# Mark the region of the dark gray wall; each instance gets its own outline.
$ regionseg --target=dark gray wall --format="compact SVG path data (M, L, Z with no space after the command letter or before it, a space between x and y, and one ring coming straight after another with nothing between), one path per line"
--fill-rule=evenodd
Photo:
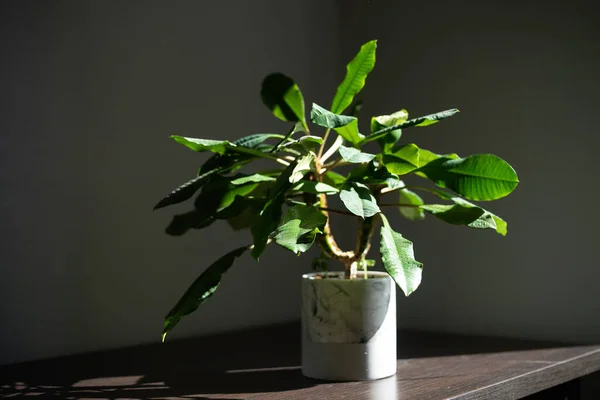
M598 22L600 6L594 1L433 1L421 2L352 0L341 9L343 57L350 58L360 43L372 38L379 39L377 66L366 83L364 116L392 112L406 107L413 116L454 107L461 108L461 115L428 128L405 131L405 139L437 152L478 153L495 153L510 162L517 170L522 183L510 197L484 205L509 221L509 235L504 238L493 233L448 226L433 219L415 225L395 217L393 225L415 243L416 257L425 264L423 284L410 298L399 300L399 324L415 328L567 340L600 341L600 276L597 228L600 218L596 212L599 168L596 160L600 136L596 121L600 104L600 26Z
M271 71L282 71L296 78L308 101L328 102L344 70L339 66L337 11L333 2L309 1L220 1L51 1L9 1L0 3L1 98L0 139L0 255L0 291L1 317L0 364L16 361L159 340L164 315L205 266L231 249L251 241L248 233L234 234L224 223L211 228L209 234L194 234L181 238L169 238L162 232L173 213L186 210L186 206L152 213L152 207L164 194L193 176L204 158L170 141L168 134L178 133L194 137L233 138L259 132L283 132L288 126L275 120L262 104L258 95L262 78ZM299 318L299 276L308 262L271 247L257 266L249 256L238 262L218 294L203 309L176 328L172 338Z

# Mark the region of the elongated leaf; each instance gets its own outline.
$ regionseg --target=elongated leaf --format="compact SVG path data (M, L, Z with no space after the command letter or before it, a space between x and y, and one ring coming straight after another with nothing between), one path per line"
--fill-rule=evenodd
M412 242L406 239L399 233L392 230L386 217L380 213L383 223L381 233L380 252L383 264L385 269L404 293L408 296L417 289L421 282L422 274L422 263L415 260L413 246Z
M390 173L385 167L376 167L373 161L367 164L362 164L352 169L348 177L348 180L355 181L365 184L381 185L385 185L393 189L404 186L398 175Z
M277 179L273 177L260 174L255 174L247 176L242 176L238 178L231 180L231 184L236 185L243 185L249 183L272 182L276 180Z
M281 120L295 122L299 121L306 127L304 100L299 88L292 79L280 73L274 73L267 76L263 82L261 92L261 97L264 103L275 116Z
M314 155L311 153L302 156L298 158L292 171L289 177L289 183L295 183L301 180L307 172L308 173L314 166Z
M355 117L336 114L333 113L320 106L313 102L311 113L311 121L315 124L322 127L332 129L341 127L347 125L356 119Z
M507 222L498 216L489 211L482 208L458 196L435 189L428 189L426 190L445 200L449 200L462 207L475 208L481 210L481 215L475 220L465 225L472 228L483 229L495 229L496 232L504 236L507 234Z
M297 254L307 251L311 247L315 240L316 234L321 233L327 221L327 217L319 210L315 207L298 205L289 208L282 225L277 228L273 235L274 241L281 246Z
M303 136L296 140L291 141L287 142L280 146L281 150L289 148L292 148L297 150L304 151L308 148L309 149L315 146L322 144L323 140L322 137L306 135L308 136Z
M389 115L385 115L372 117L371 122L371 133L385 128L403 123L408 119L408 112L404 109ZM390 132L383 137L377 140L383 152L385 153L389 152L400 138L402 134L401 128Z
M454 159L460 158L455 154L439 155L425 149L421 149L413 143L410 144L402 145L390 153L384 154L382 159L384 166L391 172L400 175L404 175L417 170L422 167L439 158Z
M346 181L346 177L334 171L328 170L323 177L323 182L329 185L337 188L339 187Z
M389 115L384 115L372 117L371 122L371 132L375 132L384 128L401 124L407 121L408 117L408 112L404 109L401 110Z
M358 182L346 182L342 188L340 194L340 198L348 210L354 214L364 219L366 217L370 217L380 212L379 207L375 198L368 187L368 186Z
M508 163L495 155L487 154L478 154L463 158L452 159L442 158L433 161L418 170L439 186L449 188L464 197L471 200L493 200L501 198L509 194L515 189L519 182L516 172Z
M254 148L242 146L225 140L223 141L183 137L174 135L172 138L179 143L197 152L202 152L209 151L223 155L228 152L252 155L256 157L272 159L276 157L266 152L261 151Z
M405 204L414 206L416 207L404 207L400 206L399 210L402 216L412 221L418 220L422 220L425 218L425 214L423 210L417 206L424 205L423 199L417 194L407 189L400 189L399 192L399 204Z
M399 129L404 129L412 127L422 127L434 124L443 119L448 118L458 113L459 109L451 109L406 121L402 123L384 128L373 133L365 138L361 143L361 145L368 142L379 139Z
M165 318L164 326L162 334L163 343L168 332L174 328L179 322L181 318L193 312L205 301L214 294L220 284L222 277L231 267L235 259L241 256L249 247L242 247L228 253L209 266L193 283Z
M337 89L336 94L332 103L331 110L333 113L340 114L352 103L355 95L361 91L365 84L366 78L373 68L375 64L376 56L375 58L377 44L375 39L363 45L356 56L346 67L346 75L344 79Z
M252 250L252 257L258 260L260 256L264 251L271 235L278 227L282 218L282 208L285 203L285 193L292 187L295 182L290 181L291 177L294 173L298 173L297 169L298 165L298 158L286 168L277 179L270 195L261 212L258 220L251 228L254 240L254 246Z
M358 127L358 121L355 119L348 124L344 126L335 129L336 133L338 133L342 138L356 146L366 137L360 133L359 134Z
M206 172L187 182L175 189L155 205L154 210L162 208L170 205L179 203L189 199L206 183L211 176L220 173L224 172L229 168L223 167L218 167Z
M367 163L371 161L375 158L375 154L364 153L357 149L343 146L340 146L339 151L340 154L345 161L351 163Z
M301 180L293 186L292 191L304 192L318 194L324 193L325 194L335 194L340 193L338 189L325 183L321 182L311 181L305 180Z
M445 205L435 204L433 205L422 205L420 208L434 215L440 219L451 224L458 225L468 225L480 218L484 212L480 207L468 207L456 204L452 205ZM491 216L487 222L493 224L487 227L495 229L495 225Z

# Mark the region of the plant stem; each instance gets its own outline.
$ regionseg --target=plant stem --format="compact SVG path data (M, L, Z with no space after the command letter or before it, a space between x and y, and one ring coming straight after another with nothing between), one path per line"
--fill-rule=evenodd
M325 207L318 207L319 209L323 211L335 213L343 215L351 216L356 217L356 215L352 214L352 213L341 210L334 209Z
M323 153L323 151L331 129L327 129L324 135L322 144L321 145L318 152L317 159L319 159L320 160Z

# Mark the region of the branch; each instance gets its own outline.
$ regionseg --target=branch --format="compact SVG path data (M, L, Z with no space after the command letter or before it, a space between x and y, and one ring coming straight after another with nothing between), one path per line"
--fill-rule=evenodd
M416 205L403 203L379 203L378 205L382 207L406 207L417 208L420 206Z
M356 215L342 210L333 209L326 207L318 207L319 209L323 211L336 213L338 214L352 216L356 217Z

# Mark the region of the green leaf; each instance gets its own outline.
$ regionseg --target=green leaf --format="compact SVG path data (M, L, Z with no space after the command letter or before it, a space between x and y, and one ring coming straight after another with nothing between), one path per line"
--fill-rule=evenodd
M258 174L255 174L247 176L242 176L231 181L231 184L236 185L243 185L249 183L272 182L276 180L277 179L270 176L269 176Z
M507 222L498 216L458 196L435 189L428 189L426 190L445 200L449 200L462 207L475 208L481 210L480 216L475 220L464 225L472 228L483 229L495 229L497 233L506 236L507 232Z
M347 162L352 163L367 163L371 161L375 158L375 155L367 153L364 153L359 150L354 148L346 147L342 145L339 149L340 156Z
M319 194L323 193L326 194L335 194L340 193L338 189L325 183L321 182L311 181L305 180L301 180L293 186L292 191Z
M220 154L216 154L212 157L208 159L200 169L197 177L192 179L175 189L156 204L154 210L185 201L192 197L212 176L233 171L256 158L265 156L262 152L256 151L257 154L251 154L235 152L228 152L224 155ZM231 144L230 148L244 149L247 151L251 151L269 138L283 138L283 135L275 134L253 134L236 140ZM190 146L194 146L194 142L189 142ZM219 148L220 145L213 144ZM228 147L224 143L223 146Z
M306 157L301 159L297 159L288 166L286 168L277 179L270 195L261 212L258 221L252 225L251 230L254 240L254 246L252 250L252 257L258 260L260 256L264 251L268 242L270 236L278 227L282 218L282 207L285 203L285 194L293 185L297 181L291 182L291 178L293 174L299 174L298 169L299 162Z
M290 141L280 146L281 151L282 149L292 148L297 150L304 151L312 146L317 146L322 144L323 140L320 136L314 136L306 135L308 136L303 136L296 140Z
M214 294L220 284L222 277L231 267L235 259L241 256L249 247L242 247L228 253L209 266L193 283L165 318L164 326L162 334L163 343L168 332L172 330L177 325L181 318L193 312L205 301Z
M404 109L389 115L385 115L372 117L371 122L371 132L375 132L390 126L401 124L408 119L408 112ZM377 140L381 148L383 153L389 152L400 138L402 134L401 128L390 132L383 137Z
M380 213L383 223L381 230L380 252L383 264L385 269L388 273L407 296L416 290L421 283L422 273L422 263L415 260L414 256L413 243L405 238L399 233L392 230L386 217Z
M439 186L449 188L464 197L471 200L493 200L501 198L511 193L516 187L519 181L515 170L505 161L495 155L487 154L478 154L463 158L449 159L444 157L433 161L418 170L420 172Z
M295 122L300 121L305 128L306 126L304 100L301 91L292 79L280 73L274 73L267 76L264 80L262 85L261 94L262 101L277 118L286 121Z
M346 67L346 75L344 79L337 89L332 103L331 110L333 113L340 114L351 104L356 94L364 87L366 78L373 68L376 60L376 40L372 40L364 44L356 56Z
M380 212L379 207L375 198L368 187L368 186L358 182L346 182L342 187L340 194L340 198L348 210L354 214L364 219L366 217L370 217Z
M412 221L419 220L423 220L425 217L424 211L418 207L424 204L423 199L417 194L407 189L401 189L399 192L399 204L406 204L415 206L417 207L399 207L399 210L402 216Z
M297 159L297 160L290 176L289 177L289 183L295 183L303 179L304 175L310 171L314 166L314 156L311 152L310 154L306 154Z
M336 133L338 133L342 138L356 146L366 137L358 132L358 121L355 119L348 124L344 126L335 129Z
M273 235L274 241L281 246L297 254L307 251L311 247L315 240L316 234L321 233L327 221L327 217L319 210L315 207L299 205L296 205L289 208L282 225L277 228Z
M228 223L234 231L250 228L259 221L259 215L265 204L265 200L263 199L245 198L237 197L234 203L229 207L218 214L218 219L226 219Z
M360 144L361 145L368 142L382 138L391 133L398 130L413 127L422 127L434 124L443 119L448 118L458 113L459 109L451 109L406 121L402 123L384 128L373 133L365 138Z
M458 155L454 154L439 155L425 149L421 149L413 143L409 144L403 145L393 151L392 153L384 154L382 161L386 168L391 172L400 175L404 175L417 170L435 160L443 157L447 159L455 159L459 158Z
M342 127L356 120L355 117L336 114L333 113L320 106L313 102L311 113L311 122L319 126L332 129Z
M185 201L192 197L208 180L213 175L225 172L229 169L225 166L221 166L208 171L192 179L175 189L156 204L154 210Z
M203 152L208 151L220 154L225 154L227 150L231 150L235 152L241 152L246 153L245 149L253 149L258 145L270 138L282 138L285 136L278 134L254 134L237 140L233 142L230 142L226 140L220 140L204 139L184 137L176 135L169 136L178 143L183 145L196 152Z
M457 204L451 205L445 205L435 204L433 205L422 205L420 208L434 215L438 218L448 223L456 225L468 225L482 217L483 211L480 207L469 207ZM486 227L495 229L495 225L490 216L488 222L493 224Z
M323 182L331 186L338 187L346 181L346 177L334 171L330 170L328 171L327 171L323 177Z
M384 115L372 117L371 122L371 132L375 132L378 130L388 127L401 124L405 122L408 118L408 112L404 109L401 110L389 115Z
M347 180L357 181L364 184L381 185L385 185L393 189L404 186L398 175L390 173L385 167L376 167L373 161L369 163L360 165L351 170Z

